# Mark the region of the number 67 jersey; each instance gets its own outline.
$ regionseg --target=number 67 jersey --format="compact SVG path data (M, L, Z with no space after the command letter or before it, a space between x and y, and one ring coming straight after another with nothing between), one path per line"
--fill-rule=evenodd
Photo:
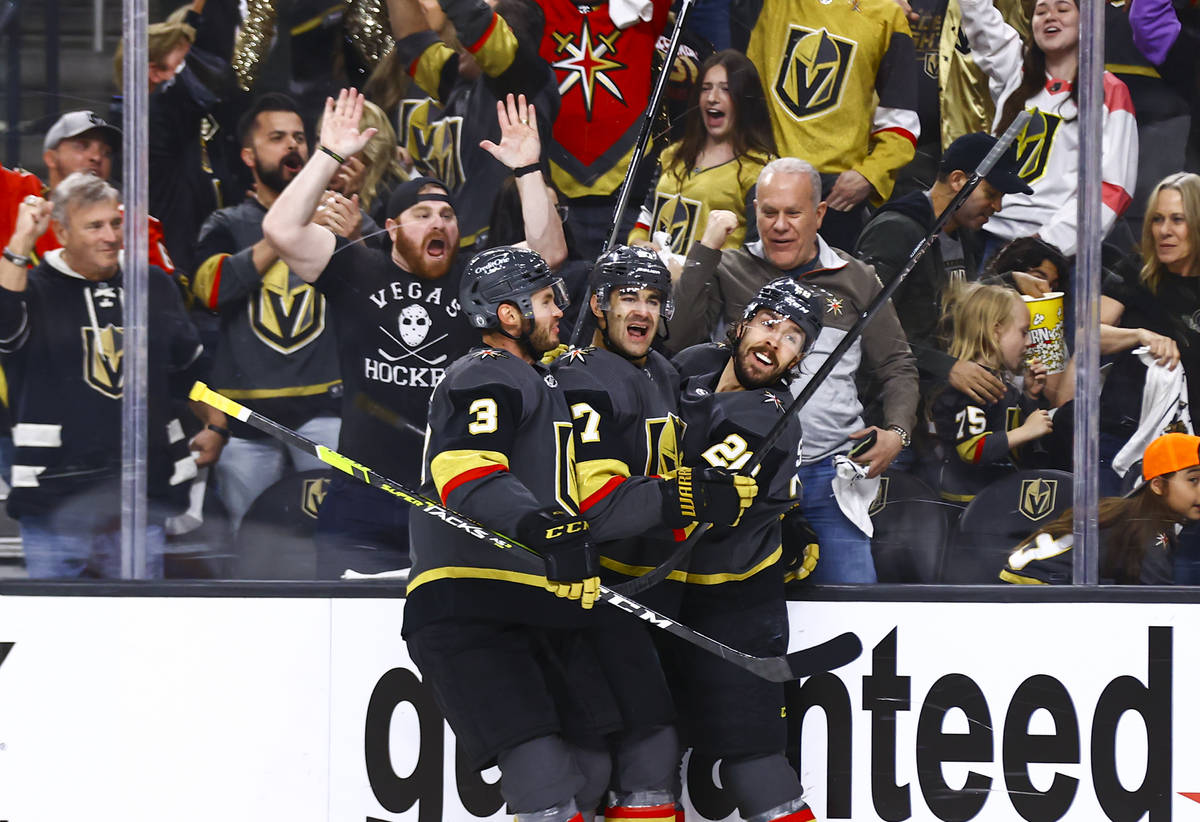
M692 554L687 576L688 583L708 585L744 580L777 563L782 558L780 517L801 502L796 472L802 435L798 415L792 414L781 434L753 474L760 488L754 502L735 527L716 526L709 530ZM687 465L707 465L739 472L753 458L767 434L784 414L792 398L782 384L749 390L715 392L720 372L690 378L685 384L679 409L685 426L683 449Z

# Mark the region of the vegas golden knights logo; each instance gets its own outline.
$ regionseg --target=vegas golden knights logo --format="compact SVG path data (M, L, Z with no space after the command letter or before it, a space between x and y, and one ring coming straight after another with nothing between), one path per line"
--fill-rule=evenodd
M824 28L813 30L792 24L783 60L774 84L775 95L797 121L813 117L836 108L840 104L845 80L853 61L856 48L855 42L831 34Z
M302 487L301 509L304 514L314 519L317 518L319 509L326 496L330 480L326 478L304 480Z
M701 206L699 201L689 199L676 195L656 194L655 210L651 224L654 231L666 231L670 234L672 252L686 256L693 242Z
M463 118L458 116L446 117L429 122L435 112L430 100L401 100L398 120L400 127L398 134L399 144L408 151L421 173L435 177L446 183L448 190L454 191L465 182L465 173L462 164L461 142Z
M868 512L869 517L873 517L883 510L887 506L890 480L888 476L881 476L878 490L876 495L869 507Z
M304 282L292 287L288 269L282 261L277 261L263 277L263 284L256 296L249 301L250 323L255 335L269 347L284 354L290 354L309 344L321 334L325 326L325 298L310 284Z
M1062 120L1060 116L1035 109L1031 111L1033 117L1016 141L1017 164L1019 176L1028 184L1040 179L1045 173L1054 138Z
M117 398L122 397L123 381L123 329L110 324L101 329L90 327L82 328L84 347L84 378L88 385L108 397Z
M665 475L677 471L679 467L678 450L678 441L682 436L682 432L685 426L681 418L672 413L667 416L650 418L645 421L646 431L647 461L643 472L645 476Z
M1029 520L1035 522L1044 518L1052 512L1055 508L1058 480L1037 479L1023 480L1020 487L1018 506L1019 512Z

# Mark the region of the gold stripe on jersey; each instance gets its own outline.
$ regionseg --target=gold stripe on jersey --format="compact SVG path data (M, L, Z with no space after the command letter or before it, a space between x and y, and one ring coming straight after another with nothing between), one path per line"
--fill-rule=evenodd
M408 70L416 83L425 93L437 100L442 69L447 61L454 56L454 51L443 42L439 41L432 44L422 53Z
M327 393L332 387L342 384L342 379L311 385L259 389L214 388L220 393L230 398L237 399L265 399L283 397L313 396Z
M984 432L966 440L959 442L956 446L956 450L961 460L970 464L977 464L976 453L978 443L984 438L990 435L993 432Z
M474 579L511 582L544 589L547 581L545 576L483 567L455 566L447 566L429 570L420 574L409 582L406 591L406 596L411 596L414 590L426 583L446 579Z
M783 554L781 545L761 561L746 571L739 573L723 573L695 574L677 570L670 572L668 579L689 584L712 585L735 581L742 581L777 563ZM630 565L602 556L599 559L601 565L612 570L617 571L631 577L640 577L653 570L653 566Z
M612 459L597 459L576 462L576 473L580 499L582 503L588 504L592 503L591 497L600 490L615 477L629 478L631 473L627 465L623 461Z
M201 263L194 274L191 285L192 291L203 305L211 309L216 307L216 293L219 286L219 274L221 265L224 259L230 255L222 253L213 255Z
M440 497L444 500L446 495L445 486L467 472L490 469L495 470L509 470L509 458L502 452L470 450L450 450L438 454L431 460L430 471Z
M1044 581L1016 574L1004 568L999 574L999 578L1003 581L1015 584L1036 585L1046 585Z
M512 64L518 50L519 42L509 25L499 14L493 14L489 28L477 42L466 47L475 57L484 71L490 76L495 77L507 70Z

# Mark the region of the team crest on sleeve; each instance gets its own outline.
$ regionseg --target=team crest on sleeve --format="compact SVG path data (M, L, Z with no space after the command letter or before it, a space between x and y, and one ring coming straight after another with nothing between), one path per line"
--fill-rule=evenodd
M764 395L763 404L773 404L780 412L784 412L784 406L782 402L776 394L768 390L764 390Z
M486 348L475 352L475 356L479 359L483 360L498 359L507 355L499 350L491 348Z
M84 347L84 379L89 386L106 396L119 399L122 395L123 383L123 328L109 324L103 328L87 327L82 328Z
M814 29L792 24L790 30L783 59L773 85L774 95L795 120L805 120L836 109L841 101L846 78L852 65L856 50L856 42L832 34L824 28Z
M1062 120L1061 116L1036 109L1029 111L1033 116L1016 141L1018 173L1022 180L1028 184L1035 182L1045 174L1053 142Z
M586 363L588 357L595 349L592 345L580 348L573 348L569 350L563 355L569 363Z
M461 145L463 122L462 116L449 116L430 120L434 113L434 107L429 99L401 100L398 116L399 127L398 142L412 157L416 166L422 173L444 181L450 191L457 190L465 181Z
M325 328L325 298L309 283L291 285L288 266L278 260L263 277L262 285L256 295L247 302L251 327L254 333L265 345L283 354L293 353L316 340Z

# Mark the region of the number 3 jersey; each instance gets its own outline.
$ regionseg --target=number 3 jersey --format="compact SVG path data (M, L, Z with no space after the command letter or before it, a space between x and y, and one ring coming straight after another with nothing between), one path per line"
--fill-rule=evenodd
M431 396L421 493L505 536L514 536L521 518L535 511L561 510L575 517L578 510L571 417L563 393L548 370L496 349L477 348L455 361ZM578 622L583 612L575 602L555 598L547 592L540 558L532 563L475 537L452 521L414 513L410 520L410 553L412 561L404 628L406 635L427 623L446 618L488 618L555 626Z
M754 474L759 490L754 502L735 527L713 526L693 551L685 580L690 583L708 585L744 580L776 564L782 556L780 518L800 502L796 477L802 425L794 414ZM690 378L685 384L679 408L684 425L683 451L685 464L711 466L738 471L753 459L763 439L785 413L792 399L783 385L749 390L714 393L720 372Z
M944 448L938 488L943 499L958 502L968 502L987 485L1019 468L1025 448L1011 450L1008 443L1008 432L1020 427L1030 412L1038 407L1036 402L1025 397L1016 387L1009 385L1001 401L989 404L978 403L948 384L944 391L935 397L930 411L938 439Z
M640 576L665 559L685 533L662 526L662 482L656 478L677 469L679 376L666 358L651 350L642 368L610 351L591 347L569 351L555 361L552 371L567 399L575 426L580 510L587 520L605 567L632 576Z

